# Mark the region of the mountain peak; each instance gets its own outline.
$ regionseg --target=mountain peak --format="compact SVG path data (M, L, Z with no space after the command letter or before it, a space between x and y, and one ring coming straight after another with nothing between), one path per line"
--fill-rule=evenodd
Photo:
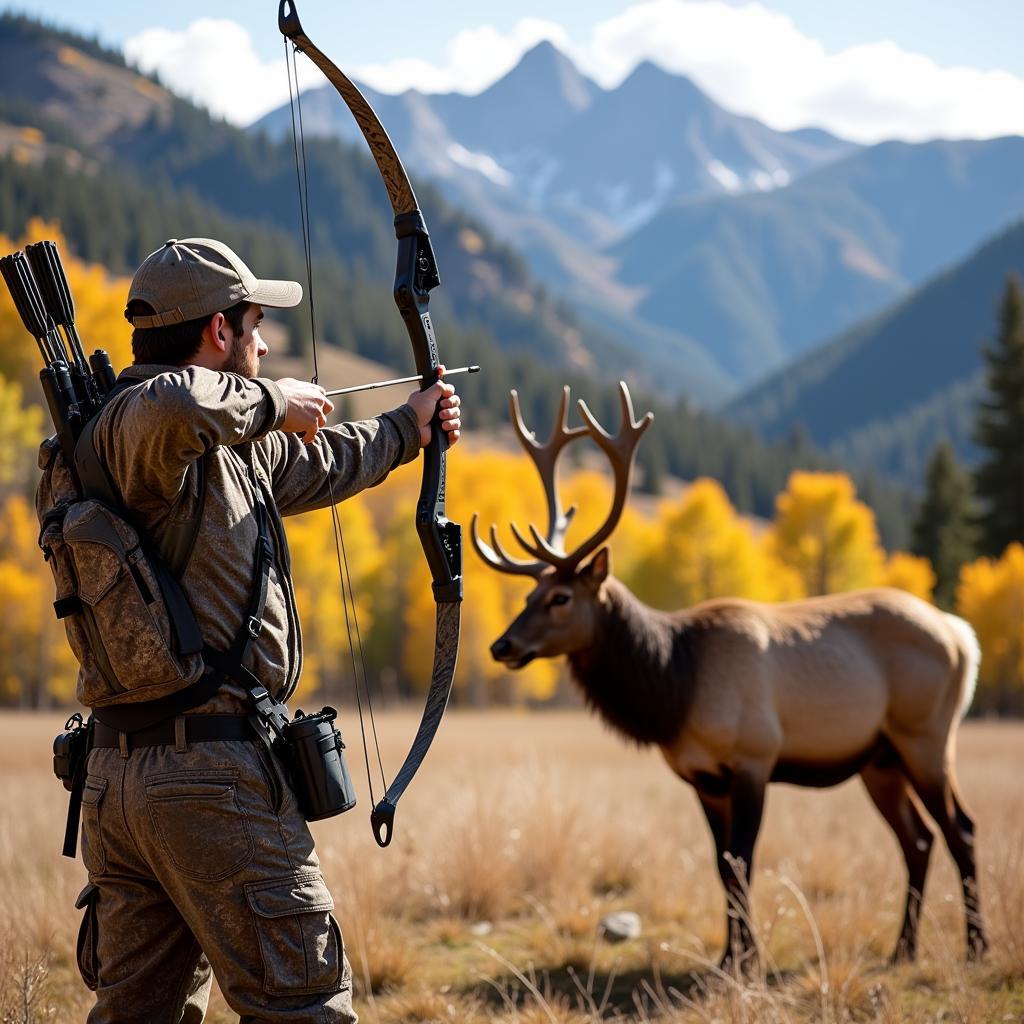
M568 61L569 59L557 48L553 42L547 39L542 39L526 51L520 59L519 64L535 61Z
M542 40L524 53L514 68L484 92L492 96L507 96L511 100L521 103L556 104L577 112L589 107L598 89L596 84L580 72L571 59L549 40Z
M675 98L713 105L713 101L707 95L692 79L682 73L669 71L649 60L640 61L618 88L628 93L643 90L657 90L662 93L669 90Z

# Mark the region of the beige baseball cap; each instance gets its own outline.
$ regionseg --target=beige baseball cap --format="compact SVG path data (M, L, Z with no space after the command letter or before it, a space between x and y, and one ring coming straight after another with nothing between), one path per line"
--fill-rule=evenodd
M189 238L184 240L170 239L159 249L149 255L136 272L130 287L128 301L141 300L157 311L154 315L130 317L126 308L125 316L135 328L163 327L210 315L228 308L244 300L273 308L293 307L302 300L302 286L294 281L257 279L237 255L226 244L209 238Z

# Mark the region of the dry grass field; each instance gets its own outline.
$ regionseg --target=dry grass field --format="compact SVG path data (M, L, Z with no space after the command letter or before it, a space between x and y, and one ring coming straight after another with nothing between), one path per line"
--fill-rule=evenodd
M774 787L770 793L753 892L757 929L766 954L761 976L742 983L717 976L714 968L723 938L723 903L704 823L692 792L672 778L656 754L628 748L583 713L522 714L496 712L450 714L422 771L398 810L396 840L388 850L377 849L369 832L367 796L352 813L313 826L355 971L361 1019L380 1024L438 1021L567 1024L612 1020L647 1022L996 1022L1024 1020L1024 725L968 724L961 733L959 775L980 829L979 865L993 948L985 964L970 967L962 959L963 919L956 876L945 848L937 846L927 893L920 962L893 970L885 964L898 928L904 882L897 846L855 782L826 792ZM74 969L75 897L85 881L81 863L60 858L66 795L50 773L49 747L60 717L8 714L0 717L0 1022L82 1022L91 1002ZM396 766L415 727L412 714L377 715L386 765ZM599 918L617 908L640 913L644 926L641 938L610 946L596 934ZM236 1020L215 991L208 1021ZM349 753L357 783L363 772L356 741Z

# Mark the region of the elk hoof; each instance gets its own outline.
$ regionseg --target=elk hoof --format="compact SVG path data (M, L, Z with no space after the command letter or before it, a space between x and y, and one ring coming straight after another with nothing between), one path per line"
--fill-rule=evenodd
M981 960L986 956L989 946L987 939L983 931L977 930L973 930L968 934L967 951L967 958L969 961L976 962Z
M757 973L759 962L758 953L756 947L742 947L738 945L724 953L718 964L718 969L721 973L733 978L748 979L752 977Z
M913 962L916 957L916 944L905 938L901 937L897 944L895 949L889 959L890 966L896 966Z

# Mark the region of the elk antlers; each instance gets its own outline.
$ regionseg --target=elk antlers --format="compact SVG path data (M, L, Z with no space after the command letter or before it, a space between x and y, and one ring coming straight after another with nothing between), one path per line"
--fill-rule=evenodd
M569 428L567 419L570 388L564 387L551 435L543 445L523 422L516 390L510 392L511 419L518 438L540 474L548 505L548 526L545 536L531 523L529 529L534 542L529 542L512 522L510 527L516 540L534 560L527 561L509 556L498 540L495 525L490 527L490 546L477 536L477 515L472 516L471 540L479 556L494 569L510 574L538 577L552 566L561 575L570 575L582 561L610 536L620 519L629 491L635 453L639 440L654 418L650 411L640 421L636 421L628 388L624 382L619 382L622 423L617 434L612 436L603 429L582 399L577 404L586 426ZM590 537L568 554L564 549L564 538L575 511L573 506L563 513L557 487L557 463L561 450L572 441L583 436L590 436L609 458L614 473L614 496L611 509L603 525Z

